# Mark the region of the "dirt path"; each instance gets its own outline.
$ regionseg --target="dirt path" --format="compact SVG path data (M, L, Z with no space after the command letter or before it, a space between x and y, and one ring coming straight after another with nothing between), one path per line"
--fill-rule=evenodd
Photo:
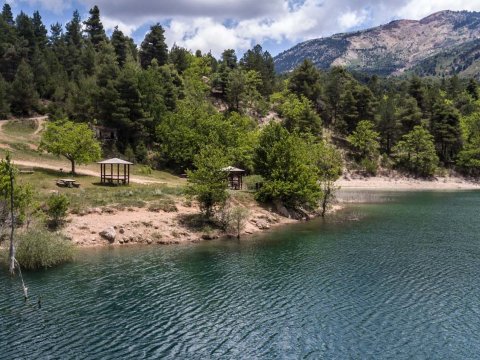
M37 124L37 128L33 134L33 135L37 135L43 130L45 121L48 119L48 116L40 116L35 118L27 119L28 120L36 120Z
M35 120L37 123L37 128L33 134L34 135L38 135L36 134L40 133L43 128L43 125L48 118L48 116L36 116L38 117L15 119L0 119L0 131L2 131L2 129L3 125L12 120L24 120L26 121L31 120Z

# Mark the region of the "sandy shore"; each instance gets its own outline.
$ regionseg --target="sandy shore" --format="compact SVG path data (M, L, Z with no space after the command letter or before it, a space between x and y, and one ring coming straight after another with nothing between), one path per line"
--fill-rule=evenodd
M61 231L78 246L83 247L120 246L130 244L159 244L163 245L196 242L216 239L222 236L234 236L234 233L227 234L219 230L206 227L200 229L192 224L200 210L195 206L185 206L179 202L176 204L178 212L151 211L146 208L131 208L120 210L108 207L90 209L83 215L70 215L66 227ZM278 215L255 204L248 204L249 217L241 236L248 235L268 230L281 225L294 223L299 221Z
M460 177L440 177L430 180L417 179L398 176L388 177L382 176L363 178L365 177L356 177L344 176L336 182L336 185L345 190L349 189L362 190L360 189L369 190L398 191L415 190L480 190L480 183L467 180Z

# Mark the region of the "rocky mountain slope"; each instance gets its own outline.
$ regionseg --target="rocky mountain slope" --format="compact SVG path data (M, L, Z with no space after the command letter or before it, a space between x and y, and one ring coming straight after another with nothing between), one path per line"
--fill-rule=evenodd
M343 66L352 70L363 71L368 73L388 76L401 74L408 70L429 75L441 75L457 73L473 75L480 75L480 70L477 62L480 52L480 12L463 12L443 11L431 15L419 21L407 20L397 20L381 26L357 32L334 35L330 37L311 40L299 44L275 57L275 64L278 72L289 72L305 59L310 59L320 68L324 69L333 66ZM468 58L468 64L464 64L464 57Z

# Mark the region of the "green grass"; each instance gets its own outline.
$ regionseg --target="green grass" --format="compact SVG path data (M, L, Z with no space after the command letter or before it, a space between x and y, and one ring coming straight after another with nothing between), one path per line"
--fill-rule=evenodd
M51 233L44 229L38 228L19 235L16 257L22 268L29 270L34 270L51 267L72 261L74 257L75 249L73 244L62 236L56 233Z
M138 207L142 207L146 206L147 202L157 201L163 206L171 205L170 197L177 197L183 195L183 187L177 186L170 186L161 184L147 185L132 184L129 186L103 186L98 184L99 179L97 177L85 176L74 176L57 171L42 169L34 169L34 173L30 174L19 174L18 180L19 184L28 184L33 187L35 200L41 203L45 202L53 191L58 191L59 193L67 195L70 201L70 209L74 212L80 212L89 208L96 207L110 206L118 208ZM73 178L80 184L80 188L64 188L56 186L56 180L64 177Z
M37 129L38 125L35 120L11 120L3 125L2 129L5 134L12 136L19 137L32 135Z
M94 207L111 206L120 209L132 207L143 207L147 205L147 202L157 201L164 198L168 195L173 196L178 196L182 195L182 189L177 187L170 187L163 185L135 185L127 187L112 187L96 186L84 189L77 189L68 195L70 199L72 211L79 212L88 208Z
M95 177L79 175L73 176L67 173L62 173L59 171L44 169L34 168L34 173L30 174L26 174L20 173L18 176L18 180L19 184L28 184L32 186L39 198L43 198L53 190L56 190L67 193L76 189L61 188L56 185L56 180L60 178L74 178L77 182L81 184L81 188L86 188L93 187L95 182L99 180ZM18 170L27 169L20 166Z

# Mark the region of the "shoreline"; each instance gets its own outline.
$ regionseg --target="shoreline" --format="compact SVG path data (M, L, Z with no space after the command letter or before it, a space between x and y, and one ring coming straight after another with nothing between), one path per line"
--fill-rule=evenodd
M346 190L389 191L412 191L463 190L480 190L480 182L476 182L460 177L439 177L429 180L412 178L401 176L395 176L389 177L385 176L365 177L343 176L334 184L342 190Z
M83 214L70 214L66 225L61 232L65 235L79 248L115 247L140 244L149 245L167 245L195 243L222 238L235 237L218 229L212 229L207 226L196 228L193 223L200 210L196 205L188 205L179 198L176 202L177 212L150 211L148 207L138 208L115 209L111 206L90 209ZM378 191L447 191L480 190L480 184L456 177L440 178L433 180L421 180L402 177L392 178L378 176L367 178L341 178L336 183L340 192L357 191L373 192ZM245 228L242 232L242 238L247 240L250 235L261 233L280 226L300 223L306 220L298 220L281 216L271 208L263 207L253 201L242 206L249 209L250 213ZM339 211L353 201L341 200L332 207L330 213ZM357 202L369 202L360 196Z
M194 222L200 211L197 206L186 206L180 202L176 204L178 212L152 211L147 208L129 208L120 210L110 207L94 208L81 215L70 214L67 219L67 225L60 231L79 248L92 248L113 247L133 245L169 245L195 243L223 238L235 238L232 234L208 227L196 228ZM241 238L247 238L251 235L264 232L283 225L299 223L304 220L298 220L281 216L271 210L255 204L249 204L245 206L250 212L245 228L241 233Z

